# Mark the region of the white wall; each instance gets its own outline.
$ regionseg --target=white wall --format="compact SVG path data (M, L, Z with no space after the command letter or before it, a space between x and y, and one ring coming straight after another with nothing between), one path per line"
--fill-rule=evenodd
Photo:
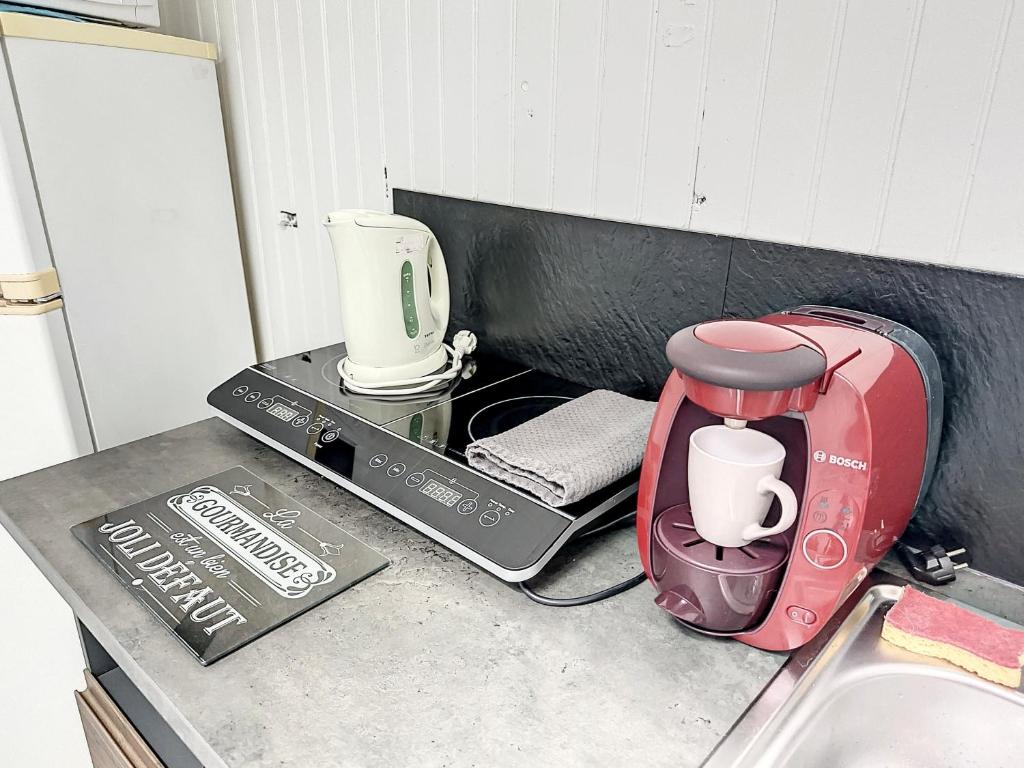
M312 0L161 0L165 32L217 42L244 239L259 301L262 355L267 358L334 341L341 335L333 267L318 219L331 208L357 206L389 209L394 187L607 218L1024 274L1024 4L1008 0ZM276 225L280 209L298 211L300 227L289 231Z

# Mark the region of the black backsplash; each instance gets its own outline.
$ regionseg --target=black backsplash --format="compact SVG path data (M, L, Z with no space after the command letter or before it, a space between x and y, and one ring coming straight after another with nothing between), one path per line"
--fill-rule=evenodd
M945 388L945 422L935 478L907 533L908 538L967 546L974 567L1024 585L1024 374L1024 279L1011 276L549 213L395 190L394 210L425 222L439 239L448 265L452 295L451 332L465 327L475 331L484 346L509 358L568 379L651 399L656 398L670 369L663 352L667 337L684 326L719 316L752 317L804 303L824 304L866 311L896 320L918 331L933 346L941 364Z

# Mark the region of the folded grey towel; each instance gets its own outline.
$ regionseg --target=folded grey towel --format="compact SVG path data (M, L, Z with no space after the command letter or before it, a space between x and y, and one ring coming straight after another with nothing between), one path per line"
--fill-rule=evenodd
M471 466L491 476L527 491L552 506L559 507L573 503L606 486L637 468L641 463L656 403L639 400L606 390L596 390L557 407L506 432L473 442L467 447L466 454Z

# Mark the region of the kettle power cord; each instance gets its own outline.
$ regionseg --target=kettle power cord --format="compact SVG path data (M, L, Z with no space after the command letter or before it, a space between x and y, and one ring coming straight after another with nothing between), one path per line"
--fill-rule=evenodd
M637 586L646 580L645 572L641 572L618 584L588 595L573 597L553 597L540 594L534 591L523 581L518 584L519 589L534 602L551 607L570 607L586 605L598 602L622 593ZM581 539L609 529L636 515L634 510L625 515L584 533L579 538Z
M465 356L471 354L477 346L477 336L470 331L464 330L455 334L452 345L442 344L450 356L450 364L445 370L426 376L373 383L357 382L345 369L344 364L348 357L344 358L339 366L339 373L346 389L356 394L385 396L413 395L427 392L455 379L462 372L462 361Z

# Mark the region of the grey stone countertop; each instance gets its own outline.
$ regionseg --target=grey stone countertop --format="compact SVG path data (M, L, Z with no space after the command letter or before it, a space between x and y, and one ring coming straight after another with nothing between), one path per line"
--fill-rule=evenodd
M463 766L634 765L680 767L698 765L786 659L739 643L702 637L684 630L655 605L647 584L593 606L570 608L544 608L392 518L218 420L212 419L0 483L0 518L101 644L201 761L208 766ZM72 525L240 464L389 556L392 566L208 667L201 667L168 631L151 616L68 531ZM597 535L569 548L533 585L549 595L584 594L623 580L639 570L632 528Z

